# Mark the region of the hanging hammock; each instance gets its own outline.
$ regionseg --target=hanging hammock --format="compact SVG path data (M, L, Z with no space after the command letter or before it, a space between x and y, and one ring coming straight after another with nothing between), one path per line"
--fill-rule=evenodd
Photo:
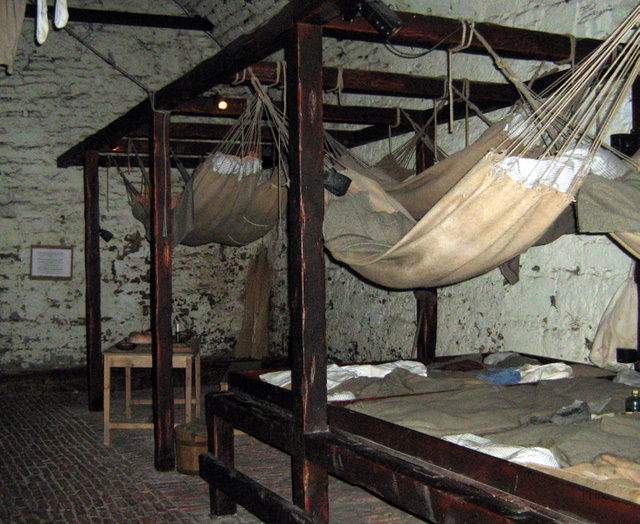
M568 73L560 87L542 101L531 98L532 114L521 116L515 114L490 128L475 147L463 150L451 167L455 182L436 192L435 202L385 190L382 184L351 169L339 170L353 181L348 192L343 198L328 194L324 229L325 243L333 256L376 283L393 288L433 287L454 283L485 273L529 248L542 236L574 198L601 145L601 140L613 116L625 100L638 73L640 50L640 32L634 29L640 18L639 6L595 52ZM431 170L403 183L421 186L427 179L431 184ZM466 170L458 165L466 160L470 157ZM349 224L350 230L344 231L344 224ZM444 169L440 162L435 168Z
M248 70L255 95L247 101L247 106L223 139L190 176L178 162L177 163L185 183L181 194L172 200L173 230L173 244L196 246L214 242L234 246L246 245L262 237L276 225L285 201L287 178L287 167L288 133L285 115L270 99L267 92L250 70ZM139 192L124 176L133 215L148 228L149 220L148 183ZM263 145L265 141L273 144L273 165L264 168Z
M579 232L591 233L609 233L625 250L640 260L640 169L627 167L607 176L588 176L578 195L576 206ZM640 150L630 160L634 162L640 162Z

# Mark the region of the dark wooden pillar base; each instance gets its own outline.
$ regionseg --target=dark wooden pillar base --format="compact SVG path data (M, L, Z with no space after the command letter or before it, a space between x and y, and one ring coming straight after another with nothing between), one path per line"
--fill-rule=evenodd
M417 304L417 318L416 349L417 360L425 364L432 363L435 358L436 348L437 308L437 289L423 289L414 291Z
M234 466L234 443L233 426L228 422L217 416L207 416L207 420L212 420L209 447L209 451L225 465L232 469ZM234 514L237 510L236 503L221 491L217 489L214 485L210 485L210 511L212 516Z

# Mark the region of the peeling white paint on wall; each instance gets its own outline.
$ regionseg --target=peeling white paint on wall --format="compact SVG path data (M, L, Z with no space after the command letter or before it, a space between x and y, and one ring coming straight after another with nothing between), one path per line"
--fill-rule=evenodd
M53 32L42 48L33 43L33 20L26 20L13 76L0 78L0 229L0 373L83 365L85 356L82 169L57 169L54 159L69 147L99 129L143 99L146 94L63 33ZM603 236L562 238L549 246L532 248L521 258L521 281L514 286L505 286L498 271L440 291L438 353L446 354L507 349L584 361L598 321L610 296L627 274L631 260ZM330 357L340 360L379 360L409 356L415 329L415 301L412 293L376 289L327 259L327 322ZM205 356L230 354L240 327L246 270L257 245L237 249L212 245L199 248L177 247L174 263L175 312L203 336ZM109 244L102 244L104 341L110 344L129 332L148 326L148 249L142 227L131 218L117 173L110 171L108 204L106 175L101 176L101 225L116 235ZM562 0L426 1L389 1L397 9L601 38L607 35L636 4L636 0ZM208 37L197 32L73 24L72 28L100 49L111 52L117 63L152 87L159 88L215 52L216 46ZM445 74L444 53L437 51L421 60L403 60L392 55L381 45L326 40L324 49L327 64L439 76ZM223 45L268 18L287 2L269 0L229 1L180 0L215 23L214 35ZM70 282L33 281L28 278L29 246L37 243L74 245L74 279ZM282 353L287 346L288 328L285 276L286 260L282 237L271 234L265 240L276 272L272 301L271 339L275 351ZM487 57L455 55L454 76L481 80L504 81ZM136 2L135 10L182 15L174 1ZM447 136L443 125L439 136L449 153L461 147L462 125L458 122L454 136ZM120 0L83 2L83 7L133 9L129 3ZM510 64L526 79L535 73L538 63L510 60ZM386 99L384 105L429 108L431 101ZM613 132L629 132L630 118L628 106L622 113ZM387 150L385 142L365 152L371 159ZM343 104L362 103L360 97L344 95Z

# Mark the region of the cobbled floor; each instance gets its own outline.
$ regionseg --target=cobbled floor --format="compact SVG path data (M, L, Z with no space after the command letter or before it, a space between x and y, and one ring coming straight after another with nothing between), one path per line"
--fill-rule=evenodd
M0 391L0 523L181 523L208 522L222 524L260 522L240 506L236 515L212 519L209 515L208 485L198 477L172 472L158 473L153 467L153 441L151 430L112 430L112 446L107 447L102 444L102 413L89 412L86 406L86 392L38 390L35 386L26 391L20 389ZM365 491L332 478L330 482L330 501L331 522L349 524L422 522L380 501ZM236 440L236 464L239 469L285 497L290 497L289 457L245 435L237 435ZM150 406L135 406L134 419L140 421L149 420ZM123 400L116 394L113 409L123 414ZM180 420L180 412L176 409L176 420Z

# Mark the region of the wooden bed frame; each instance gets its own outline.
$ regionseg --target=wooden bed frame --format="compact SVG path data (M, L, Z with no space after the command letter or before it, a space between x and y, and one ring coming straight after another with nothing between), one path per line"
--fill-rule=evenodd
M384 39L361 17L345 22L343 13L358 2L346 0L294 0L264 25L238 39L153 95L153 106L148 99L57 158L59 167L84 165L85 191L87 298L87 357L90 409L99 410L102 406L98 178L99 166L125 161L126 142L133 141L151 165L152 243L151 308L153 343L155 465L158 470L174 469L173 400L171 378L171 232L159 226L166 221L170 191L170 149L187 165L195 165L211 145L200 141L223 136L223 126L170 124L170 113L220 116L210 98L201 96L215 85L233 82L234 76L249 66L264 82L275 81L276 65L260 61L283 47L287 64L287 104L290 134L290 179L288 210L292 391L267 385L249 374L232 376L230 391L208 395L206 409L210 432L210 453L201 456L201 475L211 486L211 514L233 513L237 501L266 522L329 522L327 485L329 473L361 486L405 510L431 521L462 522L636 522L639 506L568 482L334 405L327 405L326 374L327 357L325 311L316 306L325 302L325 278L322 227L324 209L323 192L323 121L371 124L362 130L337 132L337 138L350 147L385 138L397 117L397 110L322 105L323 89L335 87L338 70L322 66L322 36L380 43ZM238 428L292 455L292 504L233 468L233 428ZM502 57L559 61L570 56L572 44L568 36L480 23L475 26ZM444 80L402 74L343 69L344 92L436 99L442 95ZM399 12L404 24L392 41L397 45L449 48L461 44L460 20ZM427 362L434 356L437 302L434 289L417 292L420 360ZM470 99L484 111L511 105L518 96L513 88L505 84L471 82ZM575 58L579 60L600 44L598 40L583 38L575 41ZM639 89L633 95L633 126L640 125ZM419 169L433 162L425 149L417 150ZM476 40L462 52L484 55L485 49ZM234 99L225 115L241 113L243 101ZM404 119L392 133L406 133L410 127ZM548 77L533 84L541 90L554 78ZM429 111L411 115L426 121ZM464 107L453 107L457 117L464 115Z

